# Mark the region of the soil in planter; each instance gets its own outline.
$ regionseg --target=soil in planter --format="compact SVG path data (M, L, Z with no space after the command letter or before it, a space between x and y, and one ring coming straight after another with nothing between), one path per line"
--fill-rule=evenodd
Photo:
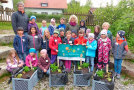
M22 78L27 79L28 79L33 75L34 71L32 70L28 72L27 72L24 74L22 74Z
M89 73L89 69L87 68L83 68L79 70L77 66L76 71L81 71L82 75L83 74Z

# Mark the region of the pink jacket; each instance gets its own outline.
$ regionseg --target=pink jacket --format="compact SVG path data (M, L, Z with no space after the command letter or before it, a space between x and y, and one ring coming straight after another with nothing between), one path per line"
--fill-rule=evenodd
M34 58L31 56L30 55L26 56L26 63L25 61L26 66L30 67L30 60L32 65L32 66L36 67L38 63L38 59L36 54L35 53L35 58Z
M102 62L106 64L108 63L109 57L109 52L111 48L111 41L108 37L107 39L104 43L101 38L100 40L99 38L98 43L98 62Z

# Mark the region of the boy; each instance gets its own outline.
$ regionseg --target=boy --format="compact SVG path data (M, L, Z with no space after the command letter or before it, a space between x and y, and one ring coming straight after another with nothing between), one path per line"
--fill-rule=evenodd
M57 29L64 28L65 31L66 25L64 24L65 22L65 18L63 16L60 20L60 25L57 26Z
M72 38L75 40L77 37L77 31L76 30L72 30Z
M24 36L23 32L24 34L24 29L22 27L18 27L17 29L17 33L18 33L14 38L13 46L15 49L20 59L24 61L25 62L26 55L28 54L28 40L26 36Z
M85 34L87 29L87 28L85 24L85 21L83 20L80 21L80 25L79 29L82 30L80 29L84 30Z
M64 37L65 39L64 33L64 29L62 28L60 28L60 37L63 43Z
M120 78L121 68L122 60L125 56L128 51L128 47L127 42L125 38L125 31L121 30L117 32L116 39L113 43L112 48L112 52L114 56L114 62L115 76L117 76L118 80Z
M59 32L56 30L54 30L54 35L50 38L49 42L49 46L51 50L51 64L52 64L56 61L58 50L58 44L61 44L62 42L60 37L58 36Z
M51 36L54 34L54 30L56 29L56 21L53 17L50 22L50 24L48 28L49 31Z

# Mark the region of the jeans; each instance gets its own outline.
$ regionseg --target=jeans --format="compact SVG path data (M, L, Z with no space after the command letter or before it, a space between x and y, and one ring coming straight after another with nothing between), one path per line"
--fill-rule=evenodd
M94 57L87 56L86 59L86 63L90 63L91 68L90 69L91 72L93 72L94 68Z
M122 59L114 59L114 69L117 74L120 74L121 73L121 69L122 65L121 67L122 63Z
M45 74L49 75L50 73L49 74L50 70L49 68L46 73L40 68L38 66L38 72L37 70L38 76L39 80L40 79L44 77L44 73Z
M18 55L21 60L23 60L24 64L25 63L26 53L19 53Z

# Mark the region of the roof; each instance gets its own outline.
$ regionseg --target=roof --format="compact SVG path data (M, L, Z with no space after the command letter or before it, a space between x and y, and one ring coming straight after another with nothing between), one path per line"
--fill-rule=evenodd
M25 8L48 8L61 9L66 9L67 7L67 0L25 0L24 3ZM46 7L42 7L41 4L42 3L48 3L48 6Z

